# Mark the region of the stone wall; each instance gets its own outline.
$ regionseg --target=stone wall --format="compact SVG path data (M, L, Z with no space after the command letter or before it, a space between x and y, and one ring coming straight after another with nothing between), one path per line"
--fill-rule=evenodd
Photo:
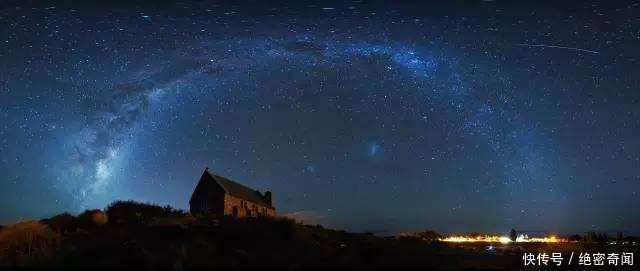
M275 209L271 208L235 197L227 194L224 199L224 214L227 215L234 216L234 206L236 209L235 217L251 217L266 216L271 217L275 216Z

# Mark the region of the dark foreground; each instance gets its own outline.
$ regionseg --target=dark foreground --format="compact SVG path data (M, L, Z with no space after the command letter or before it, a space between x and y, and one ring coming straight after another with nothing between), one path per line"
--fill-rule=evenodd
M0 229L0 264L3 268L72 269L183 270L216 269L269 269L292 270L327 269L372 270L388 269L453 270L489 269L500 270L535 269L523 266L522 256L524 252L569 252L619 250L630 251L634 248L637 256L637 247L613 248L605 245L553 244L525 244L497 245L488 249L487 244L448 244L416 238L385 238L367 234L356 234L299 224L289 219L264 219L196 218L168 208L151 210L146 209L126 210L113 208L105 212L97 211L87 212L80 216L60 215L47 220L20 223Z

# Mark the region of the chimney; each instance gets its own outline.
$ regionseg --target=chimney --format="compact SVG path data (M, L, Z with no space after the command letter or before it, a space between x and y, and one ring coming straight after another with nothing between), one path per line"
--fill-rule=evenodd
M270 191L266 191L264 194L264 199L266 203L270 206L272 206L272 193Z

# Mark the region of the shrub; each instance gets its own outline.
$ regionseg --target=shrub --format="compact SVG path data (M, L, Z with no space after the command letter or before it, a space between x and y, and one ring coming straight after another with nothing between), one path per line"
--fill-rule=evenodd
M87 229L106 224L108 222L108 218L106 213L100 210L95 209L93 210L87 210L78 216L77 221L78 219L78 225L80 228Z
M156 205L140 203L133 201L116 201L107 207L106 212L111 221L121 224L146 224L156 217L162 216L165 210L161 207Z
M167 205L162 209L164 209L163 211L165 216L176 216L180 217L188 215L187 214L184 210L178 209L176 209L169 205Z
M63 213L47 219L41 220L41 223L45 224L51 229L57 232L65 233L66 232L71 232L76 230L78 226L76 217L68 213Z
M186 227L197 223L197 219L192 216L186 215L184 216L168 216L154 219L154 221L150 224L153 226L175 226Z
M419 233L418 235L422 241L435 242L442 238L442 235L434 231L430 230L426 230L424 231Z
M60 248L60 234L55 232L45 225L37 221L26 221L4 227L0 232L0 263L11 266L34 266L50 264L54 261Z
M599 243L606 242L607 242L609 238L608 237L605 233L588 232L584 235L583 240L583 241L592 243L597 242L601 242Z
M186 214L184 211L176 209L170 206L163 207L153 204L134 202L136 201L115 201L105 209L109 220L115 223L128 224L148 224L159 218L171 216L183 216Z
M263 220L270 226L270 230L274 233L287 239L292 238L296 238L299 233L298 229L302 227L298 224L297 224L295 220L289 218L281 217L277 217L275 218L270 218Z

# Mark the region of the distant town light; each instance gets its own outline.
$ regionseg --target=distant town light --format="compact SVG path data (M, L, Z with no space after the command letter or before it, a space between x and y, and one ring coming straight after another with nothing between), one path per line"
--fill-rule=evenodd
M509 237L505 236L495 236L486 235L482 236L452 236L439 239L440 241L447 242L462 243L467 242L473 242L500 243L505 244L513 242ZM551 236L538 238L535 237L531 238L526 235L522 234L517 237L515 241L516 243L520 242L525 243L527 242L532 243L551 243L568 242L568 239L559 238L555 236Z

